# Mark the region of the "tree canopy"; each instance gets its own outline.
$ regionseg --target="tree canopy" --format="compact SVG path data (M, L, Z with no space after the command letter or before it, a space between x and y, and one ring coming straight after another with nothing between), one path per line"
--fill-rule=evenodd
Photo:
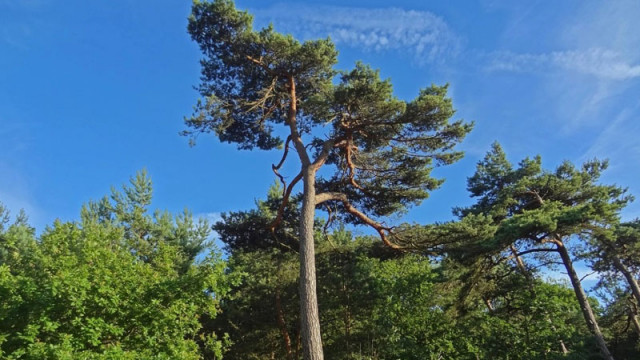
M463 155L453 149L473 127L461 121L448 122L454 113L450 99L446 98L446 86L432 86L421 91L414 101L404 101L394 97L390 81L380 79L378 72L358 62L352 71L336 71L337 52L331 39L299 41L288 35L276 32L271 25L259 30L253 30L252 17L246 12L237 10L231 0L194 1L187 31L199 46L204 57L201 61L201 82L198 89L202 97L198 102L193 116L186 119L187 135L213 131L222 142L235 143L241 149L273 149L283 147L283 157L271 167L284 186L282 205L270 227L274 229L281 223L284 210L297 183L302 181L299 235L301 281L300 285L302 334L305 359L323 359L316 289L314 232L315 208L321 205L334 209L337 215L348 221L373 227L387 246L399 248L404 246L392 240L393 229L375 218L392 215L420 202L442 182L429 176L434 165L451 164ZM299 159L300 172L287 183L280 171L288 156L291 144ZM326 176L318 177L317 171L325 165L332 165ZM280 136L274 125L283 125L285 136Z
M153 217L146 213L151 200L151 180L141 171L122 192L113 190L111 199L105 198L99 202L91 202L82 209L81 220L74 222L57 221L37 238L22 213L14 223L0 229L0 355L7 359L69 359L74 358L117 359L165 358L200 359L205 352L221 358L225 344L224 337L202 331L201 317L216 317L220 301L232 282L225 274L225 263L216 252L211 250L196 262L196 255L206 248L204 243L209 231L207 224L195 225L189 212L176 217L157 211ZM2 214L8 221L8 214L3 210Z
M201 82L198 88L202 96L195 109L194 115L186 119L186 136L203 132L214 132L222 142L236 143L240 149L269 149L284 148L283 160L273 166L277 176L284 180L278 172L288 155L289 145L293 144L303 167L311 165L316 169L325 164L332 167L318 179L316 204L333 201L347 220L374 226L383 236L390 231L369 217L383 217L405 210L408 206L418 204L443 182L430 176L432 166L450 164L461 158L462 153L452 149L471 129L471 124L461 121L449 122L454 113L451 100L447 96L447 86L431 86L422 90L413 101L405 101L395 98L390 80L380 80L379 72L359 62L351 71L335 71L337 52L330 39L299 42L291 36L278 33L270 26L260 30L252 29L252 16L236 9L232 1L195 2L187 29L203 52ZM286 199L302 176L302 172L296 175L284 191ZM279 137L274 125L285 125L286 139Z

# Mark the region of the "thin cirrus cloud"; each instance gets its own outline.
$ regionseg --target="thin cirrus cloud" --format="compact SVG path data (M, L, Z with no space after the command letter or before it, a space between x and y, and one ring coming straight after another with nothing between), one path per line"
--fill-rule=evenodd
M306 39L324 38L328 35L338 44L366 51L384 52L385 51L402 50L411 55L418 64L434 62L456 55L460 48L460 41L443 19L429 12L391 8L364 8L329 6L315 6L281 4L254 11L258 21L273 22L279 31L288 32ZM295 12L295 17L288 16Z
M640 77L640 64L634 64L628 61L618 52L599 48L592 49L559 51L537 54L521 54L510 52L494 52L487 55L486 69L492 71L529 72L537 72L552 69L557 69L589 75L606 80L625 80Z

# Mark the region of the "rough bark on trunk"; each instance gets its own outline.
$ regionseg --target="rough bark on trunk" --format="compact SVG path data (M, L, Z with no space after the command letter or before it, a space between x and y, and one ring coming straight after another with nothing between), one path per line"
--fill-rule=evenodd
M287 124L290 130L290 136L299 157L302 167L301 171L303 183L303 195L300 219L299 237L300 275L300 313L301 336L304 360L323 360L323 352L320 328L316 286L315 246L314 241L314 226L316 199L315 178L318 165L312 163L308 154L297 127L297 102L296 85L294 77L289 75L288 80L290 98L287 119Z
M531 280L531 275L527 268L526 267L522 259L519 255L517 250L514 245L511 245L510 248L511 252L514 257L516 264L523 275L529 280Z
M629 321L633 324L635 332L639 335L640 335L640 324L638 321L637 315L635 311L629 306L627 310L628 310Z
M618 257L614 257L614 265L623 275L627 281L634 297L639 305L640 303L640 288L636 280L633 275L625 265L621 261Z
M303 355L305 360L322 360L323 356L316 288L314 229L315 203L315 170L312 166L308 165L303 167L303 198L300 222L300 291L301 323L303 350Z
M612 360L614 359L607 346L602 333L598 325L592 309L588 301L587 296L583 289L579 278L574 268L569 252L560 240L556 244L566 270L568 274L581 309L587 325L590 331L594 337L604 359L608 360Z

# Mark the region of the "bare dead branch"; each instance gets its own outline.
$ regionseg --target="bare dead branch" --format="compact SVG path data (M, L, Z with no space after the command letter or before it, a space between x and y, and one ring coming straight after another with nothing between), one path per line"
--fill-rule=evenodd
M289 148L289 144L291 140L290 134L285 142L283 155L278 165L272 164L272 169L274 173L279 179L281 182L283 186L283 201L286 196L287 186L286 182L284 178L279 172L279 170L285 161L287 157Z
M533 195L536 199L539 205L543 205L544 204L544 200L543 199L537 191L533 190L530 190L526 191L526 194Z
M244 112L246 113L250 112L259 108L264 108L268 100L274 96L272 94L276 86L278 77L276 76L272 78L272 82L270 86L260 91L259 93L262 93L260 98L254 101L246 103L251 106ZM268 113L272 112L276 105L273 105ZM267 115L263 115L263 121Z

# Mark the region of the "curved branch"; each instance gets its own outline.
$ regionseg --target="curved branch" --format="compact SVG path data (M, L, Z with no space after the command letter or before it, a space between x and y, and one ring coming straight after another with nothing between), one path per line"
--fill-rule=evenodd
M351 185L358 189L362 191L364 191L364 190L355 180L355 169L356 167L351 158L354 149L357 150L357 148L353 144L351 140L346 147L346 158L347 164L349 168L349 180Z
M316 204L317 205L327 201L341 201L346 211L359 219L364 223L370 226L376 230L380 236L384 244L393 249L400 250L405 250L405 248L397 244L392 243L389 238L391 232L391 228L383 226L383 225L370 218L365 214L356 208L350 203L346 194L337 192L324 192L326 193L317 194L315 198Z
M288 154L289 148L289 144L292 138L290 134L286 140L284 146L284 150L282 158L278 164L279 165L273 165L272 163L272 168L276 174L280 177L277 173L277 169L278 171L282 166L285 161Z
M591 275L592 275L596 273L594 270L593 272L591 272L585 275L581 278L580 279L581 282L586 278Z
M284 211L287 205L292 191L295 184L301 180L303 176L303 172L300 172L285 189L283 196L283 199L278 210L276 218L269 224L269 228L273 233L280 224L283 217ZM281 176L281 181L285 182L284 180Z

